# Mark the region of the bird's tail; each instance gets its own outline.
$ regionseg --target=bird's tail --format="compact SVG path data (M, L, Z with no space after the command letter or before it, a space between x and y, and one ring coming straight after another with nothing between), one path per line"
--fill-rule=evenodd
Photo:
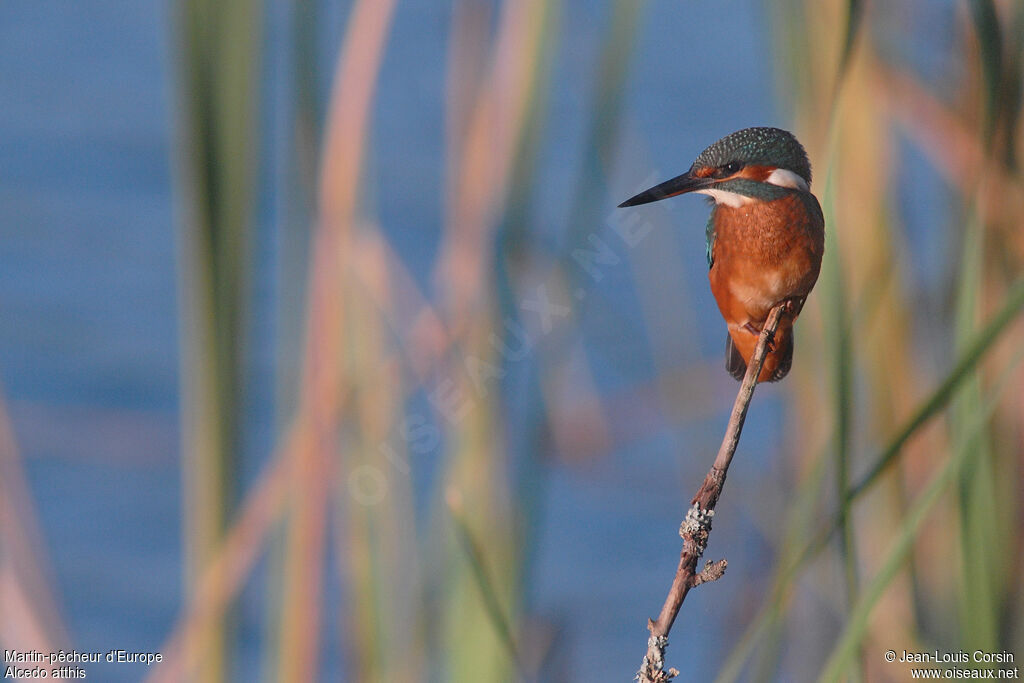
M725 366L730 375L738 381L742 381L746 373L747 365L734 342L731 334L727 334L726 341L725 362Z
M787 325L780 325L774 337L774 350L767 354L758 381L763 382L775 382L784 378L790 370L792 365L794 344L791 323ZM742 381L747 369L747 360L752 354L758 338L750 335L753 344L744 344L747 348L741 349L735 342L732 336L727 333L725 360L726 369L737 381Z

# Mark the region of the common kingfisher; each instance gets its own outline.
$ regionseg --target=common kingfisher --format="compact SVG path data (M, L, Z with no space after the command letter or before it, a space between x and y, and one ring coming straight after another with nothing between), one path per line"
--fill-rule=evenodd
M742 380L764 324L772 308L781 303L786 306L757 381L779 381L790 371L793 355L793 324L819 275L824 248L824 219L820 204L810 191L811 169L805 149L789 131L768 127L753 127L731 133L703 150L688 171L626 200L619 207L637 206L693 191L710 196L714 203L706 229L706 250L711 291L728 328L726 343L726 368L735 379Z

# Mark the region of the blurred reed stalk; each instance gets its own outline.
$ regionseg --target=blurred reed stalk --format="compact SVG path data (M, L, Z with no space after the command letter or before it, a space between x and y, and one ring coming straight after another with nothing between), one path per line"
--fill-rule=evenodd
M452 107L448 112L449 182L446 227L435 277L444 296L443 314L456 344L442 369L448 398L441 416L446 425L445 496L449 503L445 545L443 621L444 625L445 677L450 680L509 680L522 661L514 641L520 615L517 594L519 540L515 533L514 502L510 497L509 464L502 443L499 415L502 356L492 340L496 330L494 288L488 274L494 255L494 237L514 185L516 166L528 131L532 103L538 95L552 19L561 4L530 0L503 3L486 68L477 72L478 80L466 82L458 76L465 73L464 51L486 43L470 36L465 44L453 43L449 85ZM479 33L487 24L470 19L470 3L464 0L456 4L456 19Z
M179 256L182 366L182 433L187 594L195 595L199 577L208 568L222 540L235 503L239 467L246 315L249 301L250 236L258 111L256 104L261 32L261 5L241 0L181 0L177 7L178 76L180 112L176 165L180 202ZM230 677L231 640L224 620L213 620L200 638L206 648L195 680L222 681Z
M36 517L29 482L25 474L4 399L0 392L0 604L3 608L0 618L0 642L6 650L51 652L70 643L53 588L53 573L45 550L44 535Z
M336 451L334 438L346 398L342 325L344 282L368 112L380 54L394 3L362 1L353 8L348 39L340 55L328 121L322 173L318 223L314 242L305 351L298 409L271 462L247 496L236 521L220 545L215 544L182 617L162 651L169 653L167 665L153 669L149 680L170 681L192 678L198 667L208 671L209 634L219 632L224 610L241 588L277 518L288 508L289 520L277 662L279 680L314 680L319 659L319 606L322 601L322 574L327 495ZM211 170L220 183L222 174L239 179L223 166L226 158L217 154L194 171ZM195 90L193 106L202 114L213 108L210 92ZM209 285L201 268L185 281L210 296L200 285ZM214 259L209 250L196 250L194 269ZM214 359L214 349L195 349L197 363ZM207 233L195 230L188 232L187 246ZM223 675L225 665L222 651L219 666L208 675ZM228 61L238 53L230 51L221 57ZM184 158L198 164L199 153ZM245 129L243 116L233 130ZM202 69L192 75L201 82Z
M404 374L383 311L395 310L393 272L379 227L369 221L358 225L345 304L350 316L345 354L352 406L342 428L341 450L345 455L345 476L339 480L335 495L337 564L346 593L341 615L350 658L348 679L364 681L410 681L423 679L427 663L421 628L422 585L413 487L414 473L410 455L410 441L393 436L397 433L422 434L433 442L437 436L416 416L404 421Z
M369 117L377 76L395 5L393 0L361 0L352 6L336 68L322 147L317 227L311 250L312 271L304 361L297 425L311 435L306 447L299 452L293 475L281 597L277 680L317 680L320 657L320 608L323 601L323 572L330 492L340 454L339 429L354 379L349 358L350 339L358 338L361 320L353 311L351 278L361 171L368 137ZM348 549L358 555L359 536ZM339 488L340 495L349 496L347 488Z

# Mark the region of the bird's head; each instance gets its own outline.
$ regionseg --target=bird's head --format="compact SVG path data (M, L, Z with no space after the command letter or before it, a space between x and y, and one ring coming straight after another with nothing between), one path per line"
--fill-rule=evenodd
M711 196L717 203L738 207L751 202L775 199L790 191L810 192L811 170L805 150L792 134L782 129L767 127L756 127L741 130L726 136L711 145L700 154L687 172L640 193L622 203L620 207L635 206L690 192L696 192Z

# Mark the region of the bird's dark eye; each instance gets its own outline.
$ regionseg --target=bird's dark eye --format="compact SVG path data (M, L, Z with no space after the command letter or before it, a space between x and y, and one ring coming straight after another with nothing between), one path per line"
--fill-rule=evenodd
M718 178L723 178L736 174L742 167L742 163L735 161L733 161L718 168L715 174Z

